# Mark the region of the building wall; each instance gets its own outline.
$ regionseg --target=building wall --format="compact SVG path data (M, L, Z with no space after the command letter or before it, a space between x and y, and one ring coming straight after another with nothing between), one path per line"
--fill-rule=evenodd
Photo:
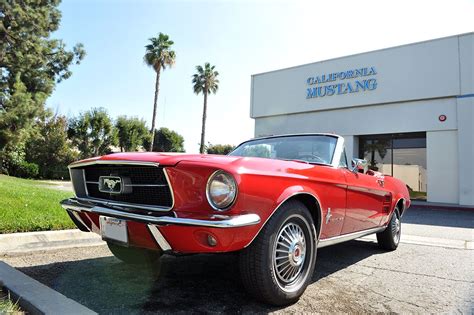
M474 34L467 34L461 38L456 36L376 51L314 63L252 76L251 117L255 118L260 117L358 106L454 96L459 95L461 87L460 76L462 75L460 66L461 58L468 59L459 53L461 46L469 46L474 40ZM377 74L366 78L375 78L377 82L376 89L369 91L313 98L307 98L307 89L319 85L312 85L307 83L307 78L356 69L363 67L375 67ZM345 83L356 81L347 79L337 80L330 83Z
M344 135L348 159L358 155L358 136L362 135L413 132L427 132L427 180L428 200L474 206L474 33L461 35L423 42L284 69L252 76L251 107L251 117L255 119L255 136L291 133L330 132ZM307 98L307 89L324 84L311 85L309 78L354 69L373 66L377 73L367 77L377 80L376 89L330 96ZM325 84L352 82L356 79L340 79ZM439 119L439 115L446 115L448 119L442 123Z
M346 108L342 109L291 114L258 118L255 119L255 136L261 136L286 133L311 132L330 132L342 135L361 135L423 131L452 130L457 130L456 98L450 98L419 101ZM444 122L440 122L438 117L445 114L448 119Z
M432 132L427 132L427 166L429 174L427 179L428 183L427 188L428 201L450 203L459 203L459 188L458 157L457 131L434 131Z
M474 119L474 94L473 96L460 98L457 99L458 123L458 137L457 141L458 151L459 179L459 203L463 205L474 205L474 125L473 127Z
M458 149L458 157L460 170L459 173L459 203L465 205L474 205L474 111L474 35L469 35L459 36L460 62L461 74L460 78L461 82L461 88L460 95L457 99Z

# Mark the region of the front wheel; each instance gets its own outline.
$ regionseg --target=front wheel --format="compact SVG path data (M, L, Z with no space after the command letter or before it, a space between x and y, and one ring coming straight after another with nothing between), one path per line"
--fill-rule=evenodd
M378 243L381 248L391 251L395 250L398 246L400 241L401 233L401 226L400 213L398 207L396 207L389 223L384 231L376 234Z
M157 264L159 259L161 256L161 251L155 251L130 247L121 246L110 242L107 242L108 247L114 256L123 262L128 264L139 265L152 265Z
M266 224L252 244L241 252L239 262L242 281L249 293L259 300L266 303L280 306L296 302L304 292L312 277L315 265L317 237L316 231L312 217L309 211L300 201L292 200L282 205Z

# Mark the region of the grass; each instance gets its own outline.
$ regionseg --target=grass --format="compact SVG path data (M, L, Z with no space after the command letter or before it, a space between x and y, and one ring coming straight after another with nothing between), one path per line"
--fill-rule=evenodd
M74 193L61 191L48 187L47 183L31 180L21 179L4 175L0 175L0 234L5 233L37 231L67 229L76 227L66 213L59 204L60 200L71 197Z
M9 295L5 295L0 289L0 314L24 314L19 307L18 302L14 303L11 299Z
M410 193L410 197L411 199L426 200L427 198L427 193L425 192L414 191L410 190L409 193Z

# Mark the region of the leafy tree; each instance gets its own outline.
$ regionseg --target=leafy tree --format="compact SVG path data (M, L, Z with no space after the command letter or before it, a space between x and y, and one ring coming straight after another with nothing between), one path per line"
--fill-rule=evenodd
M207 110L207 98L209 93L217 94L216 93L218 89L219 81L216 77L220 74L214 70L216 66L211 66L210 63L205 63L204 68L200 65L196 66L197 73L193 75L193 79L192 80L194 93L198 94L203 93L204 97L203 109L202 124L201 140L200 145L200 154L204 153L205 149L205 129Z
M235 146L228 144L219 144L213 145L210 143L209 143L206 149L208 154L213 154L226 155L232 151L234 150Z
M32 127L39 116L43 113L45 100L52 92L57 82L69 78L72 74L69 68L74 63L79 64L86 54L81 43L76 45L69 51L62 40L51 38L51 34L59 28L61 14L58 8L60 0L21 0L0 0L0 153L10 165L20 165L18 157L24 156L25 141L33 131Z
M0 113L0 150L10 150L22 143L27 139L32 130L34 119L42 110L42 105L46 98L45 93L32 93L27 91L26 87L20 79L18 74L13 88L14 92L6 101L3 105L3 109Z
M159 83L160 79L161 71L166 69L166 67L171 67L175 62L176 58L176 54L170 47L175 43L170 40L168 35L161 33L159 33L158 37L154 37L149 39L151 43L145 46L146 52L144 56L144 60L147 65L154 69L156 73L154 100L153 109L152 124L150 132L151 134L151 138L149 150L152 151L153 148L152 145L154 143L155 127L155 121L157 109L157 103L159 91Z
M149 138L149 134L144 121L134 117L128 118L125 116L118 116L115 126L117 130L118 143L122 152L129 151L137 151L140 146L144 146L144 141Z
M156 152L185 152L184 147L184 139L181 135L174 131L164 127L163 127L158 130L155 130L154 138L153 151ZM147 142L150 140L146 141Z
M83 158L111 153L111 147L117 143L116 138L116 131L110 117L104 108L94 108L89 111L81 113L78 117L75 117L69 120L68 136L81 153L81 158Z
M73 149L68 139L67 134L68 126L66 116L54 115L48 109L36 123L35 133L30 137L26 143L26 161L37 164L39 168L39 176L43 178L56 179L60 179L69 178L69 172L66 166L78 158L79 153Z
M69 65L74 62L79 63L85 54L82 44L75 45L72 51L66 51L63 41L50 38L50 34L58 29L60 22L61 14L58 8L60 0L47 0L43 1L29 0L22 1L2 1L0 8L0 65L7 70L2 73L2 84L6 83L11 88L14 83L17 74L21 72L22 80L27 85L28 91L33 92L41 91L50 94L54 86L54 81L65 79L71 76Z
M15 85L18 75L29 93L44 93L48 96L53 91L55 83L70 77L72 73L68 67L74 63L79 64L86 54L81 43L76 45L71 50L67 50L66 46L62 40L51 38L51 33L57 30L60 24L61 14L58 8L60 0L24 0L20 1L10 0L2 0L0 7L0 104L4 103L15 91Z
M387 149L390 148L391 144L391 140L389 139L380 139L376 140L372 140L368 141L365 145L365 153L370 153L369 169L373 170L378 171L377 163L375 155L377 151L378 152L381 159L380 163L382 163L387 153Z

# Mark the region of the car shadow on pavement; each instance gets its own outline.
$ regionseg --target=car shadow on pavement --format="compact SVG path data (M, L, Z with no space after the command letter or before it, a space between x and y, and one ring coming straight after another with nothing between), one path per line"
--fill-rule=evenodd
M270 307L256 301L247 295L240 281L238 269L238 254L219 254L217 255L196 255L176 257L164 256L160 267L149 268L127 265L112 257L66 262L30 267L20 268L21 271L72 299L99 313L138 313L213 312L254 312L265 313L282 309L277 307ZM363 241L353 241L318 250L317 263L311 286L318 286L317 281L375 254L383 253L375 243Z

